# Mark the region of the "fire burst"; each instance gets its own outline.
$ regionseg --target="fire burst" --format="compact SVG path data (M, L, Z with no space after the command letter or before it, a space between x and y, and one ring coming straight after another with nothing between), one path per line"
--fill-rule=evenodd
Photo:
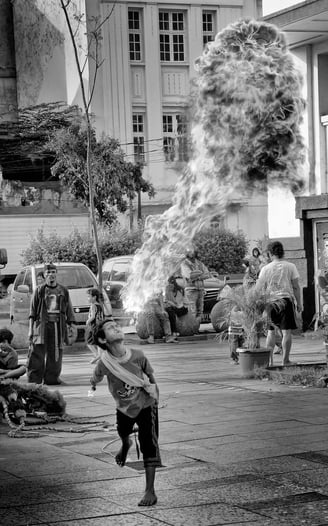
M151 295L163 289L168 278L183 258L195 234L215 215L224 215L231 194L243 192L266 191L268 184L282 186L290 189L295 193L301 190L304 183L301 173L305 152L300 129L305 104L301 94L302 83L300 73L296 70L283 33L273 25L252 20L242 20L229 26L217 35L215 41L210 43L196 62L197 76L195 86L195 115L192 127L193 157L178 181L172 207L161 215L147 218L145 229L145 242L134 258L131 275L123 294L125 307L128 311L138 312Z

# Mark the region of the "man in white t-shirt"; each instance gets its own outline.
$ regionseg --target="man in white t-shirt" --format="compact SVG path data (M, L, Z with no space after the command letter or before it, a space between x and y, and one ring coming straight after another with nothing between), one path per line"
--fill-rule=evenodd
M276 241L269 244L267 248L272 261L266 265L261 270L256 287L262 287L271 291L279 303L273 303L270 314L272 324L270 324L267 337L266 346L271 349L271 365L272 363L272 355L275 344L275 327L279 327L282 332L283 365L291 365L289 358L292 342L292 330L297 328L295 309L295 303L298 312L301 313L303 309L301 297L301 291L299 283L299 274L297 268L293 263L289 262L284 259L284 249L281 242Z

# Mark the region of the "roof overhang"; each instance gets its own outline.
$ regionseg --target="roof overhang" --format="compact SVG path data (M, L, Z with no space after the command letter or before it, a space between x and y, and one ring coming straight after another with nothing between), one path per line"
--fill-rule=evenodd
M317 43L328 38L328 0L307 0L297 5L263 17L264 21L274 24L286 33L288 43L291 48L309 44Z

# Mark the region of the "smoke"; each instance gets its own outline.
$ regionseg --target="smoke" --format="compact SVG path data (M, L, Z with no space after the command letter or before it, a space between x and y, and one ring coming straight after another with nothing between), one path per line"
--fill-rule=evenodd
M145 242L134 258L131 275L123 294L126 310L138 312L151 295L163 289L168 278L183 259L195 234L215 216L224 214L231 195L265 191L269 184L291 189L295 193L301 191L304 183L300 171L305 154L300 128L305 105L301 93L301 77L295 67L283 33L273 25L252 20L242 20L229 26L217 35L215 41L210 43L196 62L197 75L194 88L194 120L192 128L193 157L178 181L172 207L159 216L148 217L145 227Z

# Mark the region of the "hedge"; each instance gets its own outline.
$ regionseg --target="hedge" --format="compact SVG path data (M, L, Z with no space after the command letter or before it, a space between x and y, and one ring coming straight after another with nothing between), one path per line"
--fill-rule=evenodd
M31 240L30 246L22 252L22 264L25 265L55 261L62 261L81 262L88 266L94 273L98 273L97 261L93 239L88 232L81 232L74 230L67 236L63 237L59 236L55 231L46 235L41 228ZM141 240L142 232L141 230L131 233L121 228L117 228L112 230L99 231L99 240L103 259L126 254L133 254L142 244Z
M35 237L31 238L30 246L22 252L22 265L55 261L64 261L81 262L88 266L93 272L97 273L97 261L92 236L87 232L72 231L67 237L61 237L55 231L47 234L40 228ZM235 233L214 226L205 229L195 237L194 243L199 255L199 259L204 262L206 266L216 271L220 274L242 272L241 262L247 251L248 243L245 237L241 232ZM142 244L142 228L132 233L119 227L99 231L99 240L103 259L122 255L133 254Z
M235 233L228 230L224 230L218 226L212 226L203 230L194 237L194 244L198 253L199 259L209 268L215 270L218 274L235 273L239 273L243 272L242 261L248 250L249 243L246 238L243 232L239 231Z

